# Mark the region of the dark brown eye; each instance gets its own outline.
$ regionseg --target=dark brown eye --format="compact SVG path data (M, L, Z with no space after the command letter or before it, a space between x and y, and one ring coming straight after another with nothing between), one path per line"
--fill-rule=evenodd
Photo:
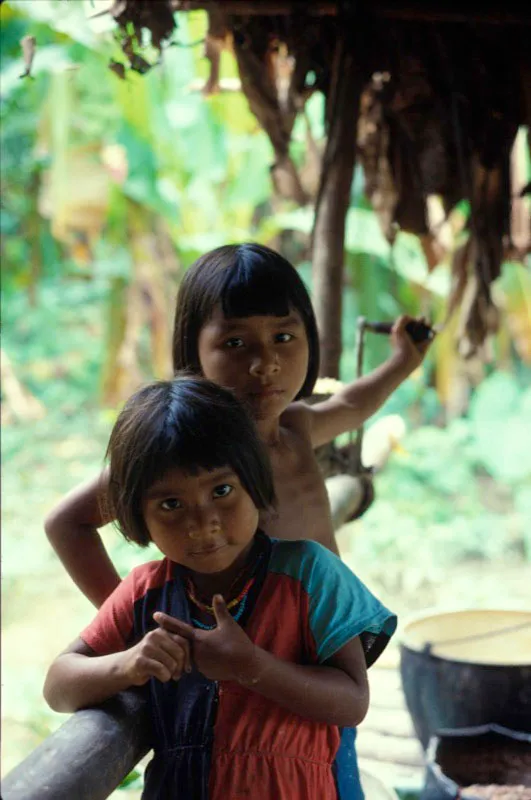
M228 496L233 490L232 486L228 484L222 484L215 487L213 491L213 496L216 498L220 498Z
M172 511L182 507L181 502L176 498L169 498L162 501L160 505L163 510L168 511Z
M287 333L280 333L275 336L275 340L278 342L283 343L287 343L293 340L294 338L293 334Z

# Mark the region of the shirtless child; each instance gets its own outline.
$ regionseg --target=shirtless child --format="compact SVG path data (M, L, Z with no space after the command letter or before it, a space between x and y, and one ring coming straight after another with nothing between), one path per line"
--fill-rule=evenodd
M281 539L311 539L337 553L325 483L313 450L345 432L354 430L377 410L389 396L421 362L429 344L415 344L404 329L410 318L400 317L392 329L393 352L386 362L368 375L352 383L328 399L311 406L302 400L311 395L318 374L319 356L316 323L309 295L295 268L277 253L259 244L226 245L203 255L187 272L178 293L173 340L174 370L187 370L207 378L232 391L248 405L270 454L278 503L276 513L262 514L259 525L268 535ZM71 491L48 516L45 527L50 542L79 589L98 607L121 581L106 552L97 529L111 520L103 518L98 498L108 479L105 471L94 480Z

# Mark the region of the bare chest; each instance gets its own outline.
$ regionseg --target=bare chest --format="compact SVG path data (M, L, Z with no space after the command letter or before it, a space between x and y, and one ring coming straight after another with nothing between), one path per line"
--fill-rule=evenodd
M270 454L278 503L275 511L261 514L260 522L263 529L270 536L288 540L311 539L329 546L333 533L328 496L322 475L310 445L303 442L288 439L282 446L270 449Z

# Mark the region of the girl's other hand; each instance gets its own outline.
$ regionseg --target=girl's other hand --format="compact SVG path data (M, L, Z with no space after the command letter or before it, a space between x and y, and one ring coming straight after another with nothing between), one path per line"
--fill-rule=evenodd
M133 686L143 686L152 676L163 682L167 682L171 679L179 680L184 672L191 672L191 657L189 640L162 628L158 628L145 635L139 643L123 653L123 670Z
M410 373L420 365L430 345L430 340L415 343L407 331L405 326L411 322L416 321L413 317L402 315L394 322L391 332L391 339L396 356ZM423 317L417 321L427 324L426 319Z
M221 595L215 595L212 602L217 626L211 630L195 629L183 622L161 612L157 612L153 618L167 631L190 639L192 643L192 656L197 669L206 677L211 680L249 681L254 659L255 647L244 631L230 614Z

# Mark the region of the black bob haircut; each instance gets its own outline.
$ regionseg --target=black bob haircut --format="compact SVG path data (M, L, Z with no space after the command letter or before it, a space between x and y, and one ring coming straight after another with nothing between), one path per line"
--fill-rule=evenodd
M253 421L244 407L230 391L199 376L178 376L172 381L154 382L138 390L127 402L116 420L110 438L106 455L110 462L109 486L106 499L108 507L124 537L142 546L149 545L150 537L143 518L142 503L146 491L170 469L178 468L195 475L199 469L209 470L229 465L238 476L243 486L259 510L274 507L275 497L272 473L267 452L259 437Z
M299 313L304 324L309 346L309 357L307 375L296 399L310 396L318 376L319 364L319 344L316 320L309 295L303 282L293 265L275 251L255 243L220 246L200 257L187 271L181 284L177 298L173 336L173 371L190 370L197 374L202 374L198 351L199 332L210 319L216 307L220 305L224 316L238 318L254 316L288 316L293 309Z

